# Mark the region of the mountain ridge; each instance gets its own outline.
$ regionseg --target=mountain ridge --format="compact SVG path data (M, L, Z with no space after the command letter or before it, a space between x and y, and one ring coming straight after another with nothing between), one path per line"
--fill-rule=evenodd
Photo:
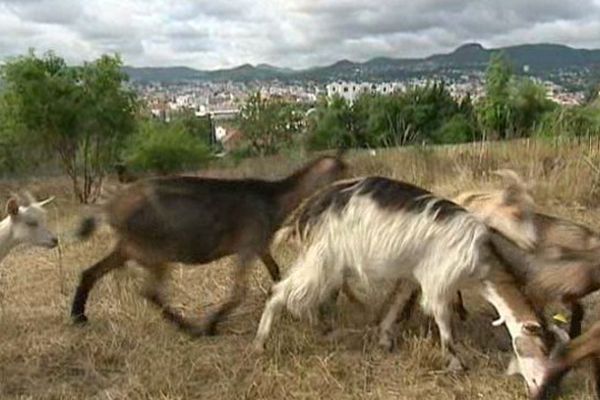
M132 81L159 81L166 82L189 81L230 81L239 82L276 80L293 81L316 81L320 82L342 79L380 80L404 78L424 73L447 69L466 70L484 70L493 52L504 51L517 71L527 64L531 72L541 72L569 68L581 68L600 67L600 49L582 49L559 44L547 43L524 44L495 48L486 48L478 42L470 42L457 47L453 52L436 54L421 58L375 57L363 62L355 62L344 58L328 65L297 69L285 68L263 63L255 66L247 63L231 68L211 70L199 70L184 66L162 67L136 67L126 66L122 69L129 75Z

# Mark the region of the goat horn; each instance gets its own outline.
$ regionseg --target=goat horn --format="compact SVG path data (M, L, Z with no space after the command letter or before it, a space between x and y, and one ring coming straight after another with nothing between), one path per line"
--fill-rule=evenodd
M37 203L36 204L41 207L46 205L52 202L55 198L55 196L50 196L48 198Z

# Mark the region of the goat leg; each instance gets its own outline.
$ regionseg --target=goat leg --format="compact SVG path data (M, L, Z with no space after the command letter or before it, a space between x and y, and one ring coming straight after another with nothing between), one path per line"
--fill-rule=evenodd
M85 307L89 294L96 282L109 272L123 266L127 259L122 253L118 246L107 256L92 266L82 272L79 284L76 290L71 310L71 317L74 323L86 323L88 319L85 314Z
M235 268L233 280L234 280L234 284L227 300L219 306L217 310L209 315L206 320L204 332L207 335L211 336L216 334L216 329L219 322L241 303L245 296L247 289L247 279L249 262L245 261L241 261Z
M435 321L439 331L442 350L442 352L448 360L448 370L451 372L456 372L463 371L466 369L464 365L458 357L457 353L454 346L454 339L452 329L452 322L451 324L452 314L449 305L442 300L440 300L432 310Z
M278 282L281 278L279 265L277 263L273 258L271 254L267 251L261 256L261 260L267 269L271 278L274 282Z
M584 316L585 312L583 306L578 301L574 301L570 303L571 313L571 319L569 331L569 336L573 339L581 335L582 323Z
M594 358L592 362L592 371L593 375L592 379L594 387L595 395L597 399L600 399L600 359L596 358Z
M405 321L410 319L414 310L419 294L419 290L415 288L411 293L409 297L404 306L400 312L398 318L399 321Z
M333 326L334 326L335 312L337 309L336 305L340 290L332 290L331 294L319 305L318 310L318 316L319 328L322 335L328 335L332 333L334 329Z
M390 305L386 314L381 319L379 326L379 346L391 352L394 348L393 327L395 321L397 320L399 311L406 302L414 301L413 297L418 293L416 290L412 291L402 290L403 288L402 281L398 281L395 287L391 293L394 297ZM402 308L406 308L406 304L405 306Z
M366 311L366 307L365 303L362 302L354 292L349 285L346 279L345 278L342 286L342 290L350 302L357 306L362 310L360 311Z
M464 305L463 299L461 291L457 291L457 295L455 300L453 304L453 308L454 310L458 315L461 321L466 321L468 315L468 311L466 309Z
M168 266L164 265L157 265L153 266L145 266L145 267L149 273L149 279L143 296L152 304L160 309L164 319L173 324L178 328L191 335L195 336L199 328L195 325L188 321L178 312L174 310L167 304L165 292L166 281L170 277Z

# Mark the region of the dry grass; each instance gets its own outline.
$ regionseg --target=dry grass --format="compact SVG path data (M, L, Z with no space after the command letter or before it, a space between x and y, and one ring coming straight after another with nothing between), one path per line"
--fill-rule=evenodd
M59 197L50 214L55 228L64 234L61 252L21 247L4 260L0 272L0 399L185 399L189 398L400 399L525 399L525 387L519 378L504 376L502 372L508 361L507 337L502 328L491 328L492 313L476 297L468 296L467 306L472 312L472 318L459 326L459 342L471 371L454 376L442 373L443 364L437 344L423 332L424 318L420 315L401 328L395 353L378 350L375 330L368 317L341 298L340 321L350 332L335 342L326 342L306 323L284 316L276 326L265 354L257 357L249 350L270 282L262 267L255 268L251 281L252 290L244 303L222 327L219 337L192 340L173 329L138 295L141 273L133 267L108 276L93 290L89 304L89 326L73 327L67 315L79 272L107 252L111 244L110 230L102 229L89 243L69 243L68 235L81 209L70 200L68 181L59 178L21 182L3 182L0 187L3 197L12 189L27 187L39 195L54 194ZM534 190L540 209L598 227L600 214L597 210L600 156L598 143L561 143L515 142L490 145L482 148L476 146L378 151L375 157L360 152L349 156L355 175L382 174L418 183L447 196L469 188L499 186L489 171L509 166L537 183ZM172 287L174 305L199 318L227 295L232 259L225 259L211 265L194 268L178 267ZM211 171L209 175L282 175L299 162L282 159L247 161L230 171ZM588 374L583 368L566 381L566 399L592 399ZM288 249L278 249L275 257L288 266L295 255ZM597 315L596 306L587 315Z

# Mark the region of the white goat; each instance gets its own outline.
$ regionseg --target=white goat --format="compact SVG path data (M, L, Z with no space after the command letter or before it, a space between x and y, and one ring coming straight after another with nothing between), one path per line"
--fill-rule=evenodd
M27 194L28 198L24 205L19 206L18 202L16 198L10 198L7 203L6 207L7 217L0 222L0 261L9 253L12 248L22 243L26 243L49 248L54 248L58 243L58 239L46 226L46 212L42 207L54 200L54 196L37 203L31 194Z
M477 285L486 299L495 307L510 332L520 368L532 396L536 395L548 369L547 332L514 284L512 276L505 271L504 266L494 251L488 228L476 217L450 201L436 197L429 192L413 185L380 177L369 177L336 183L307 201L295 215L297 231L304 249L284 280L276 284L263 312L255 341L255 349L262 352L274 318L285 305L293 315L314 318L318 308L340 290L347 274L355 274L362 283L375 285L378 281L395 282L402 279L416 282L422 290L422 305L426 312L432 314L439 328L443 352L448 354L451 368L460 368L461 364L454 351L450 319L450 301L460 287ZM398 311L392 306L384 321L391 322Z

